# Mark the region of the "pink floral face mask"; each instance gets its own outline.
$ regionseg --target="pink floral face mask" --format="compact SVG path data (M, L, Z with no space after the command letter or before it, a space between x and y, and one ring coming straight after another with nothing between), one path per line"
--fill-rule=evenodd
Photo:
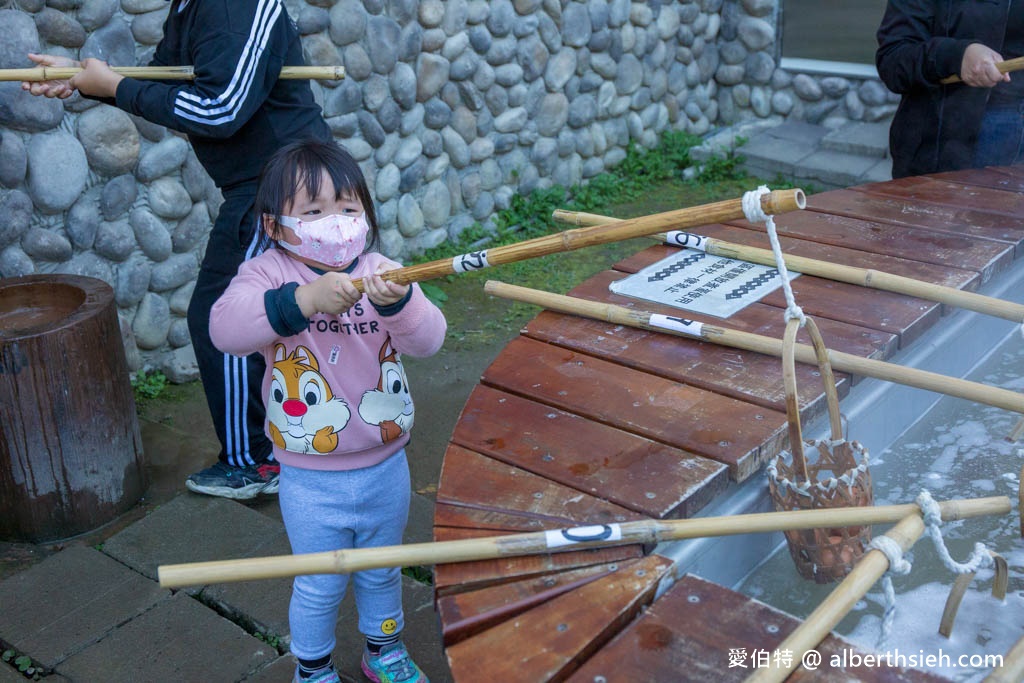
M296 217L281 216L279 220L280 225L290 228L301 241L299 245L291 244L283 240L278 240L277 245L309 260L315 261L331 268L337 268L348 264L362 253L365 248L369 228L364 213L358 216L330 215L308 222Z

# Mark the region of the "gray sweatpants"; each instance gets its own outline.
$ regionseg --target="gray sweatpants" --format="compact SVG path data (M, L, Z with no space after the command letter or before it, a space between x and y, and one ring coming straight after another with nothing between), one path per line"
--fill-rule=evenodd
M345 471L308 470L281 465L279 502L293 554L395 545L401 544L410 502L410 477L405 451L401 450L380 464L367 468ZM315 659L332 653L336 643L335 630L339 607L349 580L346 574L297 576L294 581L289 613L292 654L303 659ZM404 625L401 596L402 589L400 567L358 572L352 575L359 631L367 636L382 638L401 631Z

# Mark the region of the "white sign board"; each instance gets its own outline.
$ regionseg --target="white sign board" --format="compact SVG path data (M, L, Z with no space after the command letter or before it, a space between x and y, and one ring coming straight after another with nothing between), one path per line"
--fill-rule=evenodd
M775 268L708 254L702 251L682 248L676 253L649 266L638 272L610 285L611 291L617 294L634 297L720 318L726 318L782 286L782 280ZM790 281L800 274L790 272Z

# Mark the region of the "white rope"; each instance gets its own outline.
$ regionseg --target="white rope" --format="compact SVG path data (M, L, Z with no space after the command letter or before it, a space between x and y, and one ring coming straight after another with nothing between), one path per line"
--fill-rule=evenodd
M927 532L932 540L934 546L947 569L956 574L974 573L981 568L986 568L994 564L994 560L985 545L977 542L966 563L958 563L951 556L944 542L940 527L942 521L940 508L927 490L922 490L915 502L921 508Z
M890 566L882 578L882 582L885 604L880 635L875 648L880 651L886 651L888 642L894 621L896 604L895 593L891 578L892 574L904 575L910 572L912 564L903 557L903 551L901 547L895 540L883 535L873 539L867 548L868 552L873 549L879 550L885 554Z
M940 528L942 521L940 507L927 490L922 490L915 502L921 510L927 532L945 566L952 572L958 574L973 573L982 568L992 566L994 561L988 549L981 543L976 543L973 552L966 563L958 563L952 558L944 542ZM882 578L885 605L881 630L877 646L878 651L885 651L895 615L895 594L891 578L892 574L904 575L912 569L910 563L904 559L902 551L898 543L887 536L879 536L872 540L867 549L877 549L884 553L889 561L889 568Z
M744 193L742 200L742 206L746 219L753 223L764 223L767 230L776 264L776 268L781 278L787 307L785 311L785 321L795 318L800 321L802 327L805 323L805 316L801 308L797 305L792 291L777 232L773 217L763 211L760 200L761 196L770 192L766 185L762 185L755 190Z

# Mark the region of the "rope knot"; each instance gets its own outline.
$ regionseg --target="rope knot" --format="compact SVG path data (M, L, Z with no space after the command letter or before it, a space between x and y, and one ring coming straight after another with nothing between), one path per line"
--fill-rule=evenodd
M799 320L802 327L805 323L806 317L800 306L797 305L790 285L789 278L773 217L763 211L760 200L761 196L770 192L767 186L761 185L755 190L744 193L741 201L745 218L752 223L764 223L768 234L776 264L776 269L782 280L782 285L787 305L784 315L786 321L793 319Z
M873 549L881 551L887 557L889 564L888 572L898 575L906 575L911 571L912 567L911 563L904 558L903 549L895 540L883 535L874 538L868 546L868 550Z

